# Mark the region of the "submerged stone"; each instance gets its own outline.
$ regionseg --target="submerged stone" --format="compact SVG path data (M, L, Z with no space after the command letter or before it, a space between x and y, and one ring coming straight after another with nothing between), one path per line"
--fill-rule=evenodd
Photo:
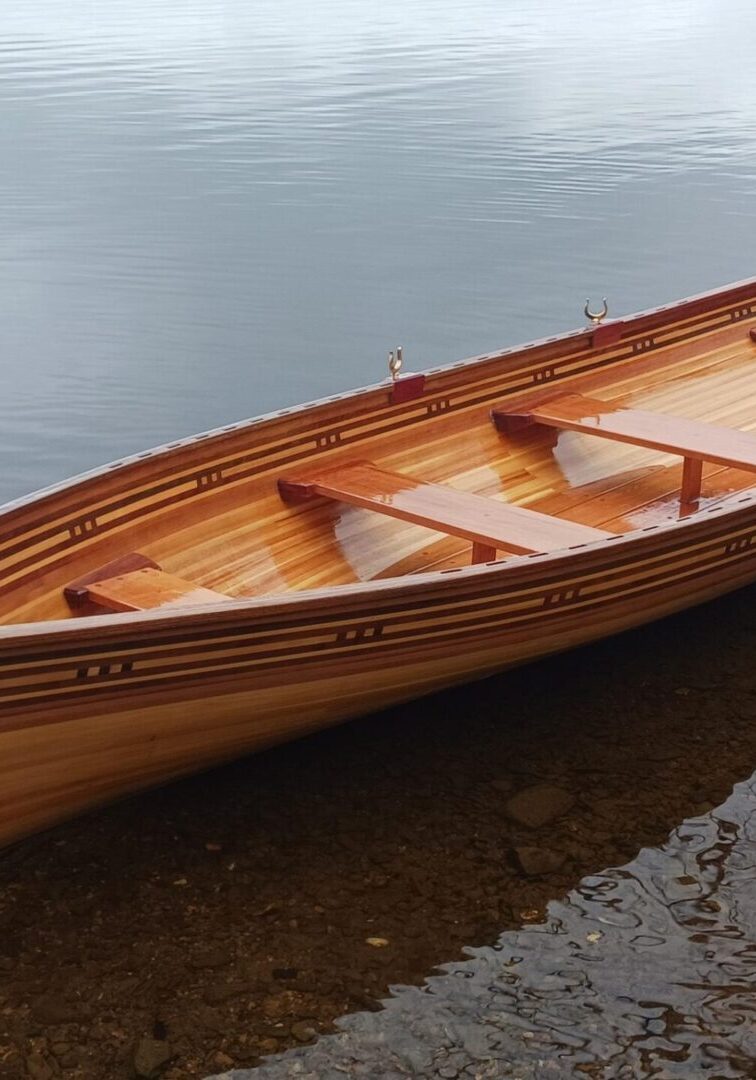
M538 877L556 873L564 867L567 858L565 854L546 849L530 846L521 846L513 849L512 853L519 868L526 877Z
M173 1056L173 1052L169 1044L165 1041L147 1037L143 1037L136 1046L133 1060L136 1076L145 1080L155 1080L165 1066Z
M515 821L530 828L538 828L563 816L575 805L575 797L563 789L550 784L543 783L522 790L510 798L506 804L506 813Z

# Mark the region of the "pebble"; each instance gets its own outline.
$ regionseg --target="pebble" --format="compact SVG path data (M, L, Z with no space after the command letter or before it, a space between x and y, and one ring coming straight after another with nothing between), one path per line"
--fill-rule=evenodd
M533 908L528 909L524 909L519 912L519 916L522 921L527 923L539 921L543 918L543 914L539 909Z
M136 1046L133 1059L134 1067L137 1077L147 1080L154 1080L173 1055L170 1045L166 1041L143 1037Z
M311 1041L317 1034L317 1029L306 1021L299 1021L292 1024L290 1029L291 1033L297 1041L303 1043Z
M269 1019L278 1019L286 1015L289 1007L289 1003L287 998L283 996L268 996L262 1003L262 1014Z
M506 804L506 813L515 821L530 828L537 828L550 823L566 814L575 805L575 799L570 793L561 788L549 784L543 783L522 790L509 799Z
M28 1056L25 1060L26 1071L31 1080L53 1080L55 1074L52 1068L41 1054L35 1053Z
M522 873L527 877L538 877L559 872L565 865L567 858L563 853L531 846L521 846L513 849L513 854Z

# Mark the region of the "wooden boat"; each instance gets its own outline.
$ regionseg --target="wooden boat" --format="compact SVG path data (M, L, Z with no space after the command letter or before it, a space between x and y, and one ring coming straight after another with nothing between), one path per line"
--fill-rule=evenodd
M5 506L0 514L0 838L5 843L94 805L351 717L635 626L746 584L756 577L756 279L666 307L489 355L237 424L139 455Z

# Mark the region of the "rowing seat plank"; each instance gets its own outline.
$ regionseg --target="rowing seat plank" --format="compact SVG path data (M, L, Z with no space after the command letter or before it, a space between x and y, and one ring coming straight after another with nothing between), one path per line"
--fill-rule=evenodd
M756 436L750 433L666 414L614 405L602 400L577 394L569 394L539 401L514 410L501 406L492 410L492 417L498 430L511 435L524 428L536 424L585 433L613 440L680 455L684 460L681 501L684 506L694 504L700 495L701 465L705 461L756 472Z
M198 586L194 583L152 567L148 567L89 584L88 595L91 602L115 612L140 611L176 605L185 606L212 603L230 599L229 596Z
M613 534L491 499L385 470L367 462L355 462L300 479L278 480L279 493L285 502L298 503L319 496L348 503L469 540L473 543L473 563L494 559L497 550L519 553L546 552L607 538Z
M159 564L139 552L131 552L93 570L71 582L63 590L69 604L76 614L96 614L104 609L115 612L140 611L174 605L204 604L230 600L229 596L198 586L194 583L163 571Z
M148 557L139 552L131 552L107 563L86 573L65 586L63 592L71 608L75 610L79 609L78 613L89 614L90 605L88 588L91 583L122 575L132 571L149 567L160 570L160 565Z

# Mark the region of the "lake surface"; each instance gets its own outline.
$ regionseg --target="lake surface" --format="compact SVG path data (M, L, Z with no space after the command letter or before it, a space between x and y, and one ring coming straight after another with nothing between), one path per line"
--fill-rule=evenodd
M469 6L446 0L322 0L201 0L4 0L0 14L0 317L0 502L149 445L385 377L386 351L402 342L408 368L428 366L581 325L584 297L609 295L612 315L654 305L754 274L756 131L756 10L750 0L605 1L600 7L580 0L482 0Z

